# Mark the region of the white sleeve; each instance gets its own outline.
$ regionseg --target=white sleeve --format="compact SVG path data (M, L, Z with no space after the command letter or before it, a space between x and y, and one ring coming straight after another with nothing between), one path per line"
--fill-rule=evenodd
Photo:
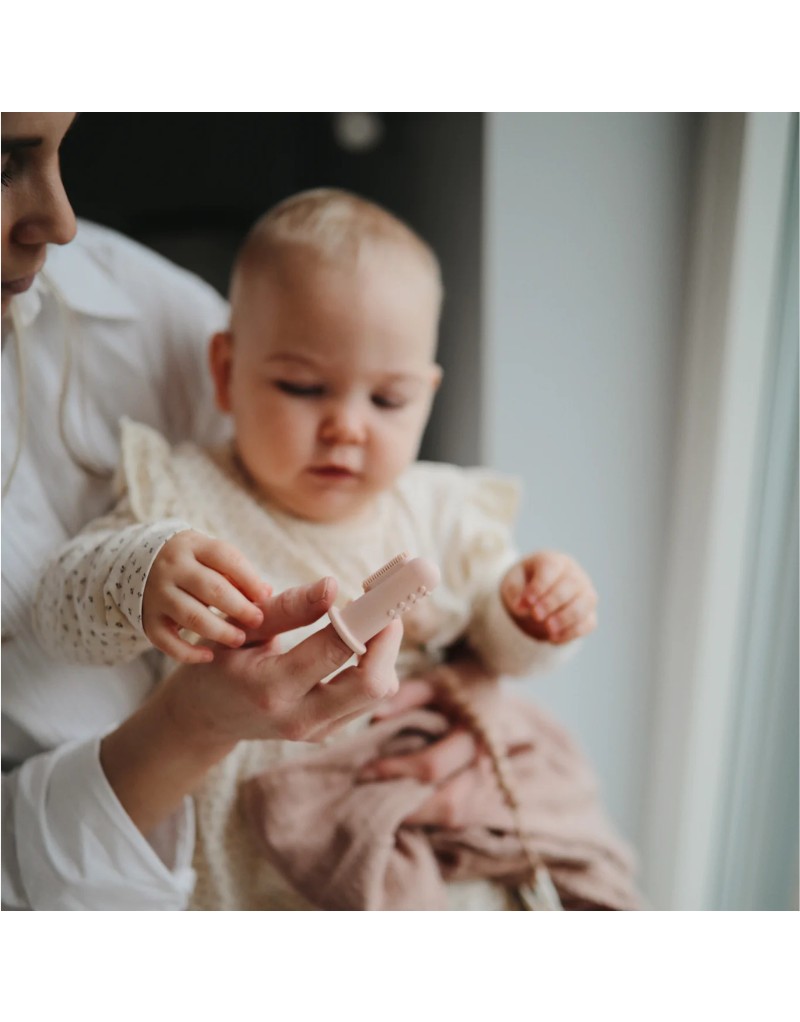
M2 779L2 900L4 909L65 910L178 910L186 908L195 880L191 864L194 840L194 820L191 800L187 798L181 810L145 838L128 817L106 779L99 762L99 739L66 745L31 758Z
M70 663L95 664L117 664L130 662L151 647L142 627L142 601L146 579L156 557L167 540L190 525L177 518L147 523L135 522L126 497L114 511L90 524L61 550L58 556L49 562L40 580L33 609L34 626L38 639L51 656Z

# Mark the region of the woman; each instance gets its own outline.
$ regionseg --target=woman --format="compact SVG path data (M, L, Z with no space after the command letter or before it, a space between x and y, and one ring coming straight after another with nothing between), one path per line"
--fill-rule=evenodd
M76 223L59 175L59 147L74 118L70 114L3 114L2 130L3 528L3 905L9 908L74 909L183 908L192 886L193 829L189 794L207 770L244 737L318 740L396 689L394 666L401 629L395 624L376 637L358 667L343 672L333 687L317 683L350 657L350 651L328 627L282 656L271 640L279 633L317 620L333 603L337 586L332 578L264 601L264 622L242 650L220 650L210 665L181 668L153 692L151 667L144 659L126 668L67 668L48 660L31 637L28 610L43 561L61 542L112 503L111 470L117 459L116 423L124 413L158 427L172 438L214 439L221 425L207 416L204 363L206 338L225 321L225 304L198 279L110 231Z
M55 549L113 502L111 473L118 460L117 424L123 415L153 426L174 443L187 437L205 444L221 437L204 363L207 338L227 323L227 306L209 286L126 238L90 223L77 226L60 178L58 152L73 117L65 114L3 114L2 200L3 760L2 904L7 908L144 909L184 908L192 889L193 817L190 795L213 765L243 739L320 740L395 692L400 626L395 623L373 639L359 666L342 672L331 686L318 684L352 655L329 626L281 655L274 640L281 632L315 622L333 605L337 584L331 578L263 600L263 621L239 650L218 649L211 664L180 667L155 690L147 657L121 668L72 668L49 660L32 637L29 611L42 566ZM496 781L468 728L457 724L423 750L369 763L361 779L416 778L431 786L431 795L401 822L447 829L460 826L460 814L482 786L497 797ZM498 688L468 657L459 661L457 722L475 715L462 705L466 688L482 720L491 724ZM442 696L430 680L418 679L376 711L383 719ZM575 812L595 807L595 797L581 783L591 776L573 754L567 801ZM555 749L568 744L560 729L550 728ZM468 891L462 907L476 907Z

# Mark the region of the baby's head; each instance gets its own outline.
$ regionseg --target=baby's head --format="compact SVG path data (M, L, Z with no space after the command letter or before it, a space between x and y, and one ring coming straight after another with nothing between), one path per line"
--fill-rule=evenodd
M233 415L238 456L255 485L275 505L302 518L329 523L361 515L416 457L441 372L434 361L442 291L439 265L432 251L409 227L375 204L345 192L323 189L298 194L275 207L253 226L236 259L231 282L231 323L229 331L213 337L210 356L218 406Z

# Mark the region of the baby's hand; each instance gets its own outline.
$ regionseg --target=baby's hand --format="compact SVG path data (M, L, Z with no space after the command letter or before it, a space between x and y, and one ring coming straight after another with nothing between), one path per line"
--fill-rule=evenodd
M564 554L552 551L542 551L528 556L509 570L501 583L501 595L508 613L521 629L534 638L560 645L592 632L597 624L597 595L588 576L574 559Z
M145 635L155 647L182 663L201 663L214 659L211 650L203 646L195 646L179 637L180 629L185 628L205 638L230 647L242 646L246 633L233 622L252 628L260 627L264 614L256 604L270 594L271 590L239 551L231 545L193 530L187 530L174 535L160 550L149 572L143 596L142 621ZM210 610L211 605L232 619L227 621Z

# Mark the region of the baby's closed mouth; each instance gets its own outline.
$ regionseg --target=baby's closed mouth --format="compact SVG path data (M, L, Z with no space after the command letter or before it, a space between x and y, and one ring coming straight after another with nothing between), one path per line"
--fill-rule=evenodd
M356 478L359 473L352 469L346 466L334 465L322 465L320 466L313 466L308 470L313 474L324 478L339 479Z

